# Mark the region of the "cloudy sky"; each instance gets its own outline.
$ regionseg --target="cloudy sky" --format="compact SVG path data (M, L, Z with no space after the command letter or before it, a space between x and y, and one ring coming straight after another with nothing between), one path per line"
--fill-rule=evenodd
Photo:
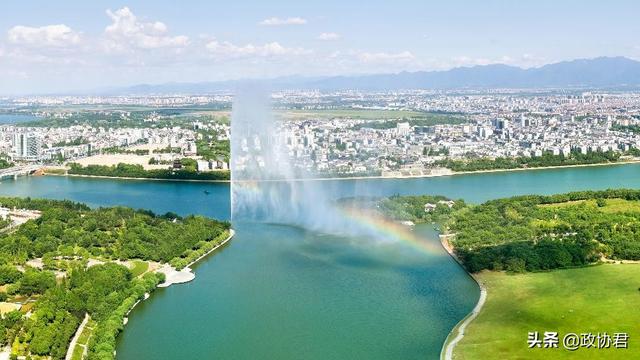
M525 67L538 66L555 61L602 56L624 56L640 60L640 21L636 18L640 12L640 3L632 0L586 1L563 0L499 1L494 0L388 1L309 0L231 1L131 1L74 0L48 1L23 0L3 2L0 6L0 94L44 93L148 83L189 82L296 75L329 75L448 69L453 67L493 63L504 63Z

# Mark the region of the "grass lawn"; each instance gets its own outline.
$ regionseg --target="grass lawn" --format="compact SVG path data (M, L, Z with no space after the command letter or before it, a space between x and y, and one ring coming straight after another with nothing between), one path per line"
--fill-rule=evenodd
M73 351L71 359L74 360L83 360L84 348L80 346L76 346Z
M66 174L66 169L60 168L45 168L44 172L47 174L62 175Z
M138 260L134 260L132 261L133 267L131 270L133 277L136 277L141 275L147 271L149 267L149 263L144 261Z
M410 118L417 118L424 117L426 113L414 111L392 110L354 109L334 109L330 110L284 110L276 112L287 118L295 118L316 117L323 118L346 117L354 119L374 120L379 119L397 119L405 117Z
M79 344L86 345L88 342L89 338L91 335L93 331L93 328L88 326L84 328L78 339L77 343Z
M596 200L581 200L571 201L559 203L540 205L540 206L545 207L556 208L569 206L583 204L596 208L600 211L607 213L635 212L640 212L640 201L631 201L623 199L605 199L605 206L601 207L597 207Z
M88 345L90 338L93 334L94 329L96 324L94 320L90 319L80 335L73 350L71 360L82 360L85 349Z
M465 336L454 349L454 360L493 359L640 359L640 264L607 264L598 266L538 273L511 275L499 272L487 272L478 274L478 278L487 288L488 298L478 317L467 327ZM561 340L565 333L606 333L626 332L629 336L628 349L590 349L580 348L575 351L569 351L560 347L556 349L535 348L528 349L527 336L529 331L557 331Z
M24 304L20 307L20 310L21 312L26 314L27 313L35 306L35 302L28 302Z
M19 310L21 306L22 305L13 303L5 302L0 302L0 314L4 314L11 311L18 310Z
M606 212L612 213L619 212L640 212L640 201L631 201L623 199L607 199L605 206L601 208L601 211Z

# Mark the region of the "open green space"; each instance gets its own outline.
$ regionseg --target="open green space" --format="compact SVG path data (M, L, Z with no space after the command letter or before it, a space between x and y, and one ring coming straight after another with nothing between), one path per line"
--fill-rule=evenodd
M477 206L465 208L453 213L448 223L449 231L455 235L452 243L458 256L469 271L476 272L486 269L516 272L533 271L582 266L594 263L604 258L622 260L640 260L640 190L617 189L601 191L586 191L546 196L534 195L492 200Z
M73 350L71 358L73 360L81 360L85 357L86 349L87 349L96 324L94 320L90 319L79 336L77 340L76 344Z
M84 348L80 346L76 346L73 351L72 355L71 360L82 360L83 358L84 352Z
M599 211L607 213L640 212L640 201L631 201L623 199L617 199L604 199L600 200L600 204L598 204L598 200L594 199L588 200L580 200L549 204L545 204L540 206L552 208L558 208L571 206L582 205L589 207L595 211Z
M275 112L285 118L296 119L309 117L324 118L347 118L369 120L395 119L404 118L415 118L424 117L427 113L415 111L397 110L354 109L341 109L319 110L298 110L292 109L290 110L282 110Z
M55 108L55 114L64 114L61 116L40 117L36 120L22 123L19 126L48 127L67 127L79 125L87 125L96 127L115 128L160 128L175 127L192 128L194 121L213 123L228 123L228 111L221 111L215 107L156 108L144 107L115 107L93 108Z
M149 267L149 263L144 261L138 260L132 260L133 266L130 270L132 274L133 277L137 277L141 275L147 271Z
M640 358L640 314L637 310L640 306L640 264L607 264L603 265L536 273L509 275L503 272L482 272L476 276L487 288L488 298L478 317L468 325L464 337L457 345L454 351L454 359L461 360L490 359L633 359ZM561 345L557 348L528 348L527 340L528 332L538 331L541 335L546 331L558 332L560 339L567 333L607 333L612 336L615 332L629 334L628 349L617 349L612 346L608 349L580 348L574 351L568 351Z

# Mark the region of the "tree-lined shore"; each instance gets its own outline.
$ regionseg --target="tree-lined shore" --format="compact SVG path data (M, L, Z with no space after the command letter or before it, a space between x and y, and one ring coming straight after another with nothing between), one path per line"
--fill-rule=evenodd
M558 331L560 342L565 334L589 332L618 339L614 345L603 347L582 345L572 350L588 358L637 357L638 334L636 330L637 317L634 311L639 305L637 276L640 257L640 190L624 189L611 189L600 191L583 191L552 195L530 195L491 200L479 205L468 205L458 201L456 209L448 208L451 200L438 196L398 196L379 200L376 207L389 217L399 220L439 222L453 253L479 284L486 299L475 308L473 317L456 326L444 345L441 355L443 359L534 357L572 358L574 352L563 351L561 342L557 349L529 348L524 342L530 332ZM436 205L425 208L425 201Z
M536 271L589 265L602 259L629 260L640 260L640 190L615 189L600 191L584 191L553 195L528 195L488 201L479 205L469 205L460 200L454 201L441 196L396 196L380 200L376 205L385 215L397 220L409 220L415 222L440 222L445 232L450 235L450 241L455 253L469 271L473 273L483 270L505 270L512 272Z
M171 264L180 269L227 238L230 230L229 223L196 216L181 217L172 213L158 215L149 211L118 207L92 209L83 204L67 201L48 200L25 198L0 198L0 205L5 208L16 209L32 213L34 217L12 230L0 233L0 306L16 308L3 314L0 321L0 345L9 347L10 356L48 357L54 359L64 359L69 343L86 313L95 324L86 342L88 359L113 359L116 335L123 329L123 319L134 304L164 281L164 275L154 270L161 264ZM153 270L149 264L156 264Z
M93 165L83 166L75 163L71 163L67 172L71 175L98 176L105 177L128 178L153 179L178 180L226 181L230 179L230 172L226 170L204 172L200 172L189 169L179 169L175 170L169 169L158 169L146 170L140 165L126 164L122 163L113 166L101 165Z

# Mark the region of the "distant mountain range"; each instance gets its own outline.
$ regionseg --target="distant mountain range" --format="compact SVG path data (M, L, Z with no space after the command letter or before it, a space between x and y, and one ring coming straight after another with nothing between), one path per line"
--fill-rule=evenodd
M275 90L294 89L339 90L353 89L366 90L435 89L475 89L498 88L526 89L539 88L640 88L640 62L624 57L601 57L592 59L581 59L550 64L535 68L526 69L502 64L497 64L456 68L445 71L425 71L353 76L311 77L290 76L266 80L246 80L193 83L170 83L154 85L147 84L109 90L108 93L129 94L167 94L171 93L196 94L209 93L230 90L249 84L262 83Z

